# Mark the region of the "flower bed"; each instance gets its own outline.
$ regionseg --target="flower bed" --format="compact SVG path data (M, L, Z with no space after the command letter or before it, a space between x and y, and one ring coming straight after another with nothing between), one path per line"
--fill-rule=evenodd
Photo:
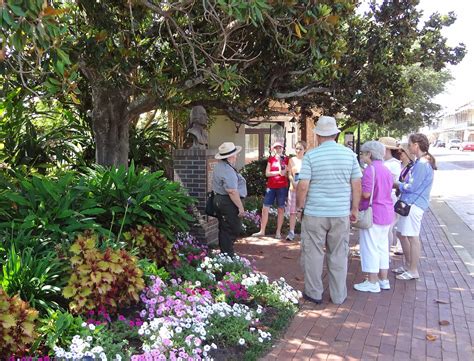
M172 248L173 264L166 268L147 267L145 279L146 285L140 293L139 302L126 307L119 305L108 307L113 301L101 302L101 309L84 311L80 315L58 312L37 329L36 355L41 354L67 360L201 360L256 359L261 356L281 333L297 310L300 292L293 289L282 279L272 282L266 276L255 271L248 259L236 256L232 258L218 252L209 250L187 234L179 234ZM82 292L80 285L75 284L76 299ZM94 267L94 262L89 260L90 264ZM140 273L135 272L135 276L139 277Z

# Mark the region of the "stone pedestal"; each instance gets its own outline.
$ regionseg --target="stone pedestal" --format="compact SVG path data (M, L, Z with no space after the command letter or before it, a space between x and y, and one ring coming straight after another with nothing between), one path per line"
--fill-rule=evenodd
M217 243L218 239L218 222L216 218L205 215L206 193L211 190L212 184L211 185L213 168L217 161L214 157L216 150L202 149L175 149L172 154L173 158L173 176L174 180L181 183L187 190L189 195L197 199L197 201L194 213L197 221L191 228L191 233L200 241L208 244Z

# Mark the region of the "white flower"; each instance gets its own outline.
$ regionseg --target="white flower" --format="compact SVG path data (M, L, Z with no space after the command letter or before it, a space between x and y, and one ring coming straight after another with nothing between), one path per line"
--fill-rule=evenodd
M88 342L91 342L93 338L91 337L93 336L87 336L86 339Z
M84 322L80 325L83 327L87 327L87 323L85 322Z
M95 347L91 349L91 353L92 352L95 354L101 353L105 350L102 349L104 348L100 346L95 346Z
M258 340L261 344L263 341L262 337L259 337Z
M95 325L93 324L89 324L88 327L90 330L95 330Z
M217 349L217 345L214 343L212 343L211 346L213 349Z
M211 347L212 346L207 345L206 344L203 348L205 352L206 352L210 351Z
M238 342L240 345L244 345L245 343L245 339L241 338L240 338Z
M198 288L199 287L201 286L201 282L200 281L196 281L195 284Z

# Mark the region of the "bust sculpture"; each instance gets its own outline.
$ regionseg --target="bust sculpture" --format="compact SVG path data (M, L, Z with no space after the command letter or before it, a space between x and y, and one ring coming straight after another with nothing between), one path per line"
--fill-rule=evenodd
M207 149L208 141L208 134L206 129L208 120L207 112L203 106L194 106L191 111L190 118L187 131L187 135L192 139L192 144L189 149Z

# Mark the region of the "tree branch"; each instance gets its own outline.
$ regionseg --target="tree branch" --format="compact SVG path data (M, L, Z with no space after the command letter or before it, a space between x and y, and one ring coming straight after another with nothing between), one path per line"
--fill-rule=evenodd
M310 94L331 92L331 88L321 87L304 87L300 89L292 92L284 93L276 92L273 97L277 99L285 99L289 98L302 97Z

